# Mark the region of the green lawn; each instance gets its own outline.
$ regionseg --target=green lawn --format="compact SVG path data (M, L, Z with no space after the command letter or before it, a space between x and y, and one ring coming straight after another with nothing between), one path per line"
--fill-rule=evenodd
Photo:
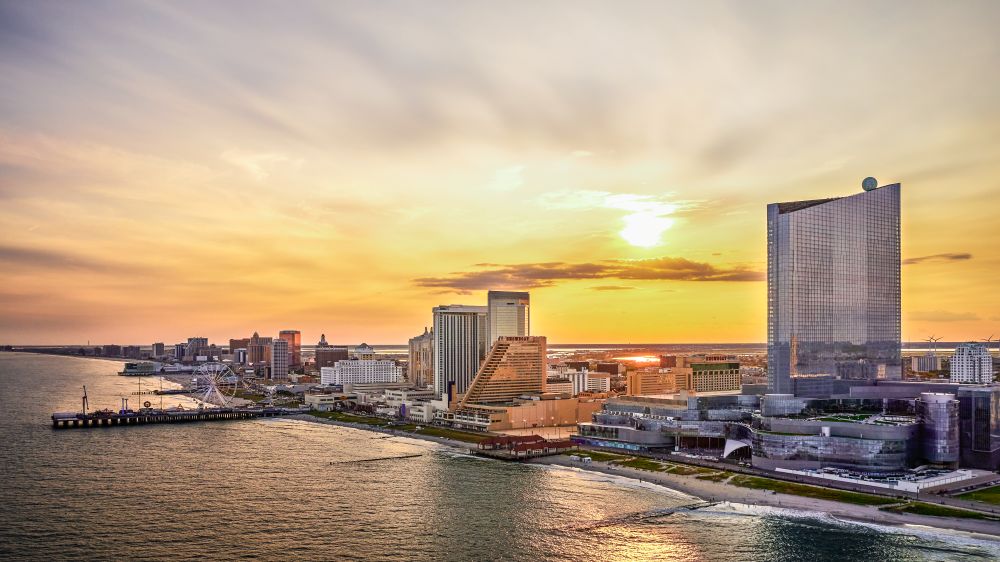
M709 474L716 471L711 469L668 462L664 462L642 457L626 458L622 457L617 460L612 460L613 463L621 466L650 471L667 473L684 476L691 475Z
M733 473L727 472L719 472L715 473L704 474L696 476L697 479L707 480L715 482L719 482L723 481L727 479L733 475Z
M1000 520L998 517L967 510L920 502L912 502L904 505L882 508L883 510L896 512L930 516L962 518L992 520L996 521Z
M390 421L386 419L336 411L325 412L311 411L310 415L322 418L345 422L361 424L381 428L391 428L399 431L451 439L472 443L477 443L491 436L486 434L461 431L447 428L428 426L423 426L418 431L416 425L409 423L390 427Z
M414 433L452 439L472 443L478 443L492 436L481 433L474 433L439 427L423 427L419 430L410 430Z
M707 474L714 471L711 469L686 465L672 464L664 471L669 473L683 476L692 475Z
M662 464L656 461L649 459L636 457L628 460L616 461L615 464L637 469L661 472L666 470Z
M862 505L885 505L899 502L895 499L854 492L826 488L745 475L737 475L730 480L731 484L747 488L769 490L779 493L796 495L818 499L844 502Z
M237 389L234 393L234 397L250 400L257 402L264 399L266 396L263 394L257 393L244 389Z
M1000 486L994 486L992 487L973 491L961 494L955 497L967 500L978 501L998 505L1000 505Z
M627 457L621 455L596 451L575 451L563 453L567 455L574 455L582 457L590 457L593 461L602 462L617 461L626 459Z
M331 419L339 421L369 425L379 427L383 427L388 425L389 421L379 418L373 417L334 411L325 412L311 411L310 414L316 417Z

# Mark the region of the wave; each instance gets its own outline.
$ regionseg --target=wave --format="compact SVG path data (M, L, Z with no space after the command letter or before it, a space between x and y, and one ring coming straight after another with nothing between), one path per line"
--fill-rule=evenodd
M700 498L669 487L665 485L622 475L609 474L604 472L569 466L550 464L530 464L529 466L553 471L571 473L588 481L605 483L628 488L652 491L690 502L702 501Z
M861 527L874 532L914 537L927 543L924 547L949 552L952 548L931 547L931 544L943 544L949 547L962 547L965 554L967 548L973 547L989 555L991 559L1000 559L1000 539L986 535L939 527L934 527L912 524L897 525L849 519L843 519L825 512L759 505L753 505L724 501L693 508L691 513L710 517L716 516L777 517L785 519L814 521L826 525L854 531Z

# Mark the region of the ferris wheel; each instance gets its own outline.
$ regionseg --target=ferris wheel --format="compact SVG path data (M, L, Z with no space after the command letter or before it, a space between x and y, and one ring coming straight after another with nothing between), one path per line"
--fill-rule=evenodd
M197 399L204 403L222 407L229 407L233 405L235 394L242 385L242 380L228 365L216 362L203 364L195 373L192 382L191 394Z

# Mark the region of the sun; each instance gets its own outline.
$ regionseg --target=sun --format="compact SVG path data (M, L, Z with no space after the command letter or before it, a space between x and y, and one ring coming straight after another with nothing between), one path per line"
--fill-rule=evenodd
M647 248L661 244L662 234L673 225L674 219L659 216L654 213L641 212L627 215L623 218L625 225L619 233L624 240L633 246Z

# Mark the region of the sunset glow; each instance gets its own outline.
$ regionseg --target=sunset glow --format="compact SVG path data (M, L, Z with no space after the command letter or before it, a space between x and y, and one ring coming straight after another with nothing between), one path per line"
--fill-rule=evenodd
M237 10L211 3L156 3L0 3L0 269L0 343L169 342L200 334L215 340L294 327L305 341L400 343L423 331L436 304L482 302L487 289L531 290L533 331L555 342L765 342L766 203L857 193L865 175L902 184L903 340L922 340L932 333L954 340L986 338L1000 321L996 216L1000 154L1000 57L995 3L907 2L879 7L884 16L860 15L871 6L830 2L770 3L595 3L580 11L555 4L512 5L402 2L393 11L369 2L261 3Z

